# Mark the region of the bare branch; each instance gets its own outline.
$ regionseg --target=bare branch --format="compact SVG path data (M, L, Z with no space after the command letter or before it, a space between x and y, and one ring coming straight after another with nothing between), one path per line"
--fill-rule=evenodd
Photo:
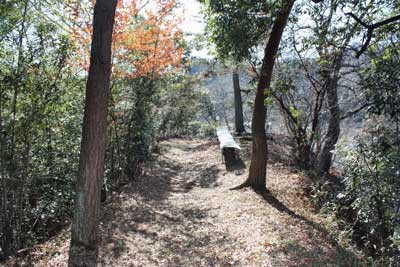
M371 103L369 102L367 102L365 103L356 109L348 112L342 116L341 115L340 120L344 120L345 119L353 116L367 107L371 105Z
M356 54L356 58L359 58L367 49L372 39L374 30L380 27L391 23L400 20L400 15L394 16L385 20L372 24L368 24L364 22L359 18L352 13L346 13L346 15L350 16L365 28L367 29L367 32L366 39L361 48Z
M350 16L360 24L364 27L367 28L369 28L369 25L365 23L360 19L352 13L346 13L346 15Z

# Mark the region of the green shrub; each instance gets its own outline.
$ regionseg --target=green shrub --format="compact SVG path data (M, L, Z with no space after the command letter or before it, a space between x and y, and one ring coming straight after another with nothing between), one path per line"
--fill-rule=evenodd
M356 146L345 153L345 161L344 190L337 195L337 203L339 203L339 212L352 223L353 237L360 243L374 256L380 256L392 258L398 257L399 241L398 231L400 224L400 164L400 152L398 140L398 132L389 127L389 123L385 120L384 124L375 122L373 127L370 127L366 133L358 138Z

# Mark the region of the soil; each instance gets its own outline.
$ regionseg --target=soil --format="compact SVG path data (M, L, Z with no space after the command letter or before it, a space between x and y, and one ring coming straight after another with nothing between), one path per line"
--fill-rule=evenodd
M245 180L247 172L250 142L243 139L241 143L243 164L238 168L225 170L217 140L183 139L173 139L160 142L160 151L155 160L147 164L144 175L129 184L104 207L99 244L99 266L144 267L156 266L169 267L232 266L247 267L278 266L361 266L357 256L335 240L325 228L327 224L326 220L314 212L305 191L307 180L303 174L290 167L290 163L281 159L290 152L283 147L271 145L270 150L273 154L269 163L267 180L268 192L255 192L251 189L229 190ZM65 229L61 234L46 243L37 246L23 259L13 259L6 266L66 266L68 254L69 229Z

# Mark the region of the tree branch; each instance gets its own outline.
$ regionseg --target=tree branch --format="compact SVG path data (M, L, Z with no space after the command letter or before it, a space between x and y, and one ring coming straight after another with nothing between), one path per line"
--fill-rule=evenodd
M351 13L346 13L346 15L350 16L365 28L367 29L367 34L366 39L361 48L356 54L356 58L359 58L367 49L372 39L374 30L380 27L391 23L400 20L400 15L394 16L385 20L372 24L368 24L364 22L359 18L357 16L350 12Z
M366 103L365 103L356 109L348 112L340 117L340 120L343 120L353 116L361 111L367 107L371 105L371 104L372 103L368 102Z

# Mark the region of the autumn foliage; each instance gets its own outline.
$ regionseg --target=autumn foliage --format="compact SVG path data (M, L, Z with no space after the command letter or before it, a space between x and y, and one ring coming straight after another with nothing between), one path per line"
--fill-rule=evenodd
M113 76L133 78L148 76L154 77L162 74L180 65L183 53L182 42L182 32L179 28L180 20L174 13L176 5L176 0L157 0L150 6L147 1L141 0L120 0L117 7L113 37ZM90 18L91 10L94 6L95 0L84 4L80 2L70 6L70 13L73 17L75 22L72 32L72 38L76 48L76 57L73 64L83 69L88 69L90 52L91 32L92 27Z

